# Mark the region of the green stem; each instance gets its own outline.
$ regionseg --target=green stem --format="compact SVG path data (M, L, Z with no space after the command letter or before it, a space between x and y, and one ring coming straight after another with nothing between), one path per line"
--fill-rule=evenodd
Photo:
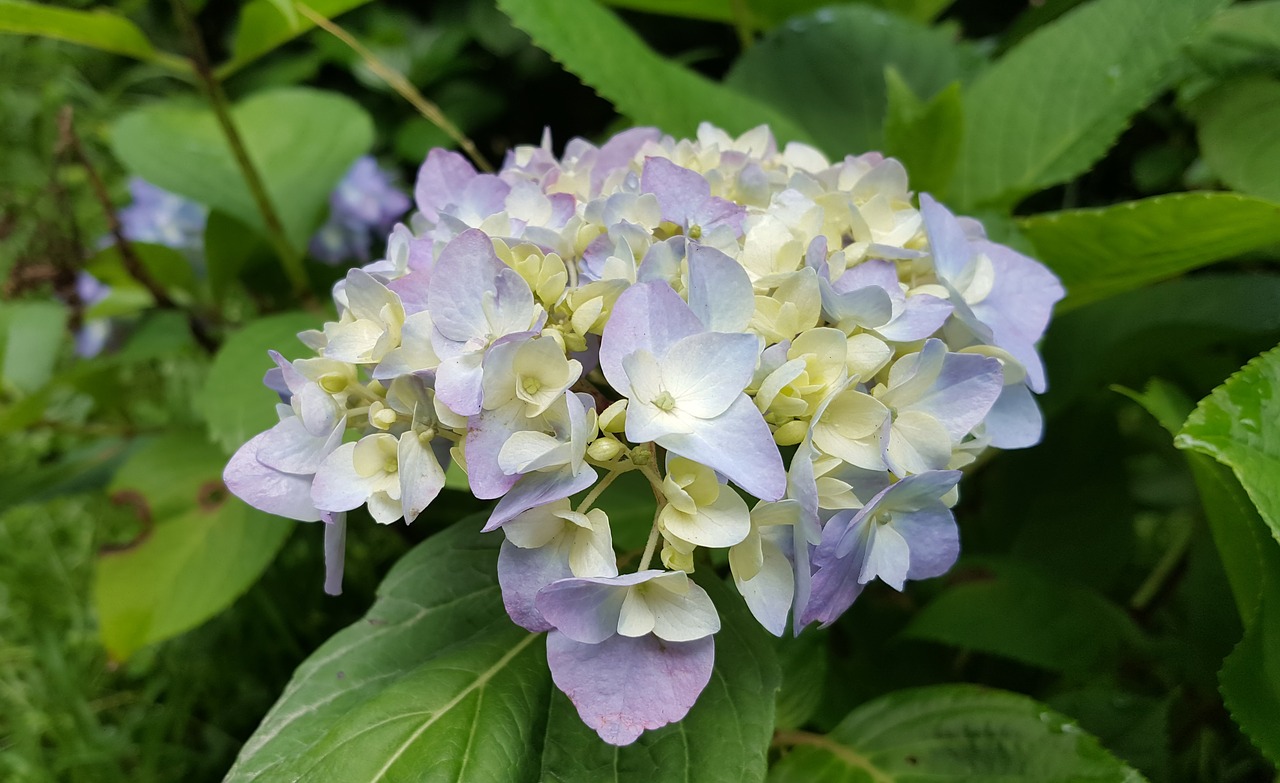
M742 50L747 51L754 43L750 12L747 5L746 0L731 0L731 8L734 27Z
M638 573L647 569L655 553L659 535L658 515L662 512L660 506L657 512L656 512L649 536L637 570Z
M632 469L632 466L618 466L609 472L583 499L576 510L577 513L584 513L591 509L592 505L599 497L618 476Z
M301 256L287 238L282 222L270 198L264 182L252 160L231 115L229 102L220 82L213 71L202 39L193 17L183 0L171 0L178 22L189 42L193 65L239 169L262 217L267 233L267 237L277 254L297 296L308 304L314 300Z

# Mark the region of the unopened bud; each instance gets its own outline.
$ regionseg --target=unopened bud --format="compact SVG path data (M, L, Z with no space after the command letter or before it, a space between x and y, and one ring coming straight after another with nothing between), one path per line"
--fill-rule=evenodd
M630 459L633 464L640 467L648 465L652 462L652 453L647 445L642 445L632 449L630 453Z
M600 413L598 421L600 429L604 432L615 434L621 433L625 430L627 399L621 399L609 405L604 411Z
M808 424L799 420L792 420L778 428L774 433L774 439L777 444L781 446L795 445L802 442L808 430Z
M593 441L587 448L587 455L592 459L601 462L610 462L618 458L626 448L621 443L611 437L602 437Z

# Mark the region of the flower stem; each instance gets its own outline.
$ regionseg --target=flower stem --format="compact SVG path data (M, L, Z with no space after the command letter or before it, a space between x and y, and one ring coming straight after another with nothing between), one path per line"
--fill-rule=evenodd
M637 570L637 573L648 569L649 565L656 550L659 534L658 517L661 511L661 505L656 512L649 536Z
M424 97L405 76L385 63L347 31L337 24L303 3L298 2L294 4L297 11L319 27L340 40L360 56L369 68L416 109L422 116L449 136L471 159L480 170L491 173L494 167L484 158L471 140L433 103Z
M577 513L584 513L591 509L592 505L599 497L617 477L633 468L629 466L620 465L612 470L598 483L597 483L583 499L576 510Z
M202 39L193 17L184 0L171 0L179 26L188 40L195 71L243 178L260 212L270 241L296 294L304 303L313 304L314 300L301 256L288 240L283 224L260 175L250 156L231 115L229 102L220 82L213 71Z

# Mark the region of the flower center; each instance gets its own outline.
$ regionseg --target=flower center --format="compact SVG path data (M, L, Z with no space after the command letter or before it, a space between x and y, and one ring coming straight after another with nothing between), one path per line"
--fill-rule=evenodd
M657 395L652 401L652 404L661 411L669 413L675 408L675 401L671 394L664 390Z
M520 380L520 385L525 394L532 396L536 394L541 390L542 386L541 382L537 378L530 376L523 376Z

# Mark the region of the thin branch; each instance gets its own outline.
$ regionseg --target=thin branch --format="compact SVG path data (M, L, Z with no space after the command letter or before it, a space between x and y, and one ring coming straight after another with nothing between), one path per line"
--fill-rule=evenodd
M347 31L334 22L299 1L295 6L297 10L315 24L347 45L363 59L368 67L394 90L417 109L422 116L449 136L471 159L480 170L491 173L494 167L484 158L470 139L461 132L436 105L424 97L405 76L381 60Z
M289 241L282 223L259 172L253 162L231 115L229 102L220 82L214 72L198 28L184 0L171 0L179 24L188 40L195 72L204 90L247 186L263 219L269 239L279 257L296 295L307 304L314 304L314 296L311 290L301 256Z
M70 105L63 107L59 117L59 139L65 150L69 150L85 171L94 194L105 214L109 230L120 254L122 265L129 275L146 289L159 308L184 312L192 335L201 348L210 353L217 351L218 343L202 320L193 313L179 306L169 295L163 286L151 275L130 241L126 237L103 180L86 153L74 128L74 115Z
M749 9L745 0L731 0L731 8L734 27L742 50L745 51L751 48L754 43L753 26Z

